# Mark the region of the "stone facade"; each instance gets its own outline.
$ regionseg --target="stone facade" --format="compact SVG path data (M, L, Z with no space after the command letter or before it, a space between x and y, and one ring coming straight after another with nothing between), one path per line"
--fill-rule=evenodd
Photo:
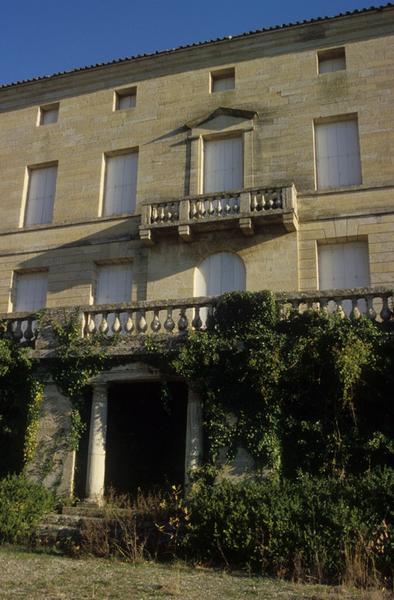
M133 264L132 300L179 298L193 296L193 270L206 255L223 250L238 252L246 263L247 289L312 290L318 287L316 244L333 241L368 240L371 285L394 285L393 231L394 142L392 89L394 74L393 8L366 12L205 45L151 58L132 60L0 89L0 142L2 217L0 232L0 313L11 309L10 298L14 271L48 268L48 307L91 303L97 262L130 259ZM198 158L193 155L188 123L214 111L220 106L257 112L250 131L250 154L244 176L245 188L296 184L299 224L297 233L267 226L246 239L237 227L227 236L203 231L188 245L170 235L148 249L139 238L140 210L145 202L176 199L199 193ZM362 184L346 189L316 190L313 135L313 120L357 113L360 140ZM129 148L139 150L136 214L100 218L103 189L103 154ZM20 227L27 182L26 168L54 162L59 163L53 221L49 226ZM337 46L346 46L346 70L317 74L317 51ZM209 80L210 72L227 67L235 68L235 89L210 93ZM137 87L137 106L126 110L113 110L114 90L132 85ZM38 107L59 101L59 122L45 126L37 126ZM212 133L226 131L219 122Z
M48 273L47 308L93 304L98 265L128 261L132 262L133 280L130 302L186 298L194 295L194 271L204 258L219 251L239 254L246 267L246 290L272 289L277 292L305 292L319 289L318 246L326 243L364 241L368 247L370 287L394 287L394 115L393 92L394 70L394 7L386 7L224 40L54 76L0 88L0 192L3 204L0 232L0 313L12 312L15 274L45 269ZM251 229L248 219L241 225L236 218L224 228L212 224L192 232L161 229L161 236L145 236L140 225L153 203L177 201L202 194L202 141L235 134L243 135L243 186L241 190L296 186L297 213L291 226L282 221L262 221ZM317 189L313 124L347 117L357 117L362 179L358 185ZM137 201L135 213L103 216L104 157L126 150L138 150ZM54 164L58 166L53 218L47 225L23 226L23 216L28 190L28 168ZM345 47L347 68L318 74L319 51ZM211 73L232 68L235 74L235 89L211 92ZM132 86L137 88L136 106L114 111L115 92ZM59 103L58 122L47 125L37 125L40 107Z

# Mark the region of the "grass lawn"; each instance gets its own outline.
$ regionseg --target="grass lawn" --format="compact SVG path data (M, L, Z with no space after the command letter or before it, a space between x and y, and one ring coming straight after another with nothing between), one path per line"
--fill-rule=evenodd
M336 588L313 585L300 585L273 579L229 574L225 572L188 567L180 563L169 565L153 563L143 563L135 565L114 560L92 558L74 559L46 553L34 553L9 547L1 547L0 552L0 600L70 600L105 600L109 599L138 600L156 599L201 600L232 599L236 600L259 599L265 600L278 599L288 600L301 599L307 600L368 599L378 600L384 597L381 593L358 593Z

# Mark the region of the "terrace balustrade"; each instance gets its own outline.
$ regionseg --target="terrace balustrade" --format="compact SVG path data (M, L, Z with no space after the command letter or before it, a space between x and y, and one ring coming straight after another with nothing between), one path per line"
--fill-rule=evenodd
M217 297L189 298L180 300L146 301L130 304L121 304L81 307L79 310L81 326L81 337L85 338L97 335L108 336L119 335L123 338L162 334L170 336L182 335L191 330L203 331L210 327L213 322ZM342 318L358 318L364 314L373 321L383 323L394 322L393 291L385 288L363 288L359 289L337 290L318 292L309 292L275 293L278 302L282 319L291 311L322 310L329 312L337 312ZM44 326L40 326L37 314L25 313L17 313L0 315L0 335L5 335L34 348L41 348L51 344L44 340L54 338L50 325L51 319L59 317L60 311L63 316L73 312L75 308L47 309L44 313Z

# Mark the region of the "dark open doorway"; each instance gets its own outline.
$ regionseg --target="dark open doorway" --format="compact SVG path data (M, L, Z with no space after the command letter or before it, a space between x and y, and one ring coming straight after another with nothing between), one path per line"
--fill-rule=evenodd
M139 488L146 490L176 484L183 484L184 476L187 393L187 384L176 382L168 383L163 390L162 383L140 383L114 384L109 388L108 403L108 420L105 474L105 490L112 488L117 492L135 492Z

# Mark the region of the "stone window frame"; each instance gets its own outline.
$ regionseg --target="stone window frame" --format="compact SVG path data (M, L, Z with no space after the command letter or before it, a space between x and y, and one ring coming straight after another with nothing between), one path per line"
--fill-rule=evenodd
M139 204L138 197L138 174L139 170L140 148L139 146L132 146L130 147L111 150L101 152L101 169L99 193L98 210L97 218L105 218L131 216L135 216L137 213ZM135 207L133 212L119 213L112 215L105 215L105 205L106 181L108 165L108 159L115 157L133 153L137 154L137 169L136 192Z
M229 67L212 71L210 71L209 76L209 94L218 94L222 93L231 92L235 89L236 85L235 72L235 66ZM233 87L225 90L214 90L215 82L216 81L223 79L228 79L233 78Z
M36 125L40 127L46 127L52 125L52 126L57 124L59 120L59 113L60 105L59 101L54 103L39 106ZM57 117L55 121L48 123L44 123L45 113L51 111L57 111Z
M12 270L9 290L8 307L7 313L16 312L17 288L18 277L25 275L33 274L38 273L44 273L47 275L48 285L46 296L46 301L45 308L49 307L48 306L49 278L50 270L48 266L41 267L25 268L21 267L21 268L16 267Z
M31 173L34 171L51 167L56 167L57 169L55 192L53 203L53 211L55 210L55 205L57 192L59 164L59 160L53 160L51 161L47 161L40 163L29 164L25 167L24 180L22 192L22 198L20 207L18 227L20 229L28 229L36 227L43 227L52 225L54 221L54 212L52 216L52 221L49 223L40 223L32 225L26 225L26 215L29 199L31 177Z
M254 187L254 128L253 118L240 118L235 116L227 115L229 122L227 126L215 129L206 125L213 119L208 120L190 128L189 138L190 150L190 170L189 195L192 196L203 194L203 148L204 140L219 139L230 137L242 136L243 148L243 190ZM233 124L230 123L233 118Z
M362 141L360 131L360 120L358 112L352 112L348 113L342 113L334 115L322 116L312 119L313 160L314 192L318 193L331 192L335 190L346 190L359 187L364 184ZM320 187L318 179L317 156L316 126L323 124L337 123L346 121L354 121L357 125L358 145L359 155L360 177L360 182L358 183L326 187Z
M98 259L94 261L93 266L92 280L90 284L89 303L90 306L96 306L95 302L96 298L98 278L98 271L100 267L123 265L125 264L130 265L132 270L131 303L137 301L138 273L136 280L135 275L135 261L134 257L124 257Z
M332 48L318 50L316 54L317 72L318 76L325 75L330 75L331 73L344 72L347 70L347 55L345 46L340 46ZM334 60L339 58L344 60L344 67L328 71L320 71L320 64L326 60L334 59Z
M135 108L137 105L137 86L135 85L122 88L118 88L114 90L113 105L113 111L116 112L120 110L127 110ZM134 97L134 104L129 107L119 107L120 97Z

